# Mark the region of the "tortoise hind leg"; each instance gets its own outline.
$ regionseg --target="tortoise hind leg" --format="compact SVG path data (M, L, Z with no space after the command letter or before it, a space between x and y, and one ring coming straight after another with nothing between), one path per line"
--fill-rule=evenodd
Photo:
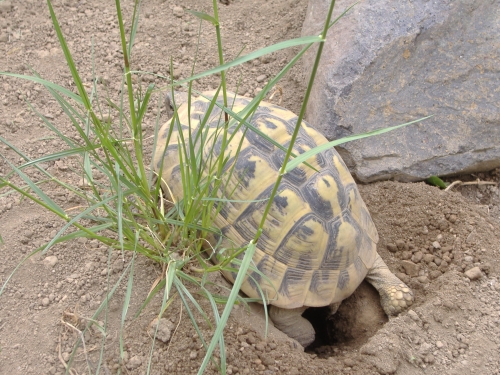
M374 286L380 294L381 300L381 304L386 314L390 316L398 314L413 304L414 298L413 293L410 288L392 273L379 255L378 254L372 268L367 273L366 280Z
M292 338L296 340L305 348L313 342L315 338L315 332L311 323L301 315L308 307L303 307L292 309L285 309L274 306L270 306L269 311L269 315L275 326L277 328Z

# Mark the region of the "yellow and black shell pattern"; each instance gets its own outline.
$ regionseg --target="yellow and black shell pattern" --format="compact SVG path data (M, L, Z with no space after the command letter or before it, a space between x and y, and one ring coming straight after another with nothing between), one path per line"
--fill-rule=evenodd
M341 301L351 295L365 277L377 257L376 246L379 236L353 179L339 154L332 148L308 159L308 163L317 170L302 164L284 176L267 218L253 258L254 269L249 271L241 289L249 297L262 298L257 284L267 297L269 303L284 308L294 308L304 306L324 306ZM230 196L214 219L214 225L223 232L222 247L226 249L244 246L254 238L272 189L278 177L286 153L251 130L243 132L241 127L224 150L234 168L231 179L226 183L221 194ZM163 190L177 202L183 195L179 162L178 125L174 127L169 145L165 148L165 141L170 130L171 120L160 129L158 145L154 157L154 164L157 170L162 166ZM295 114L276 105L262 102L248 122L277 142L287 148L298 118ZM195 134L201 119L205 117L210 102L201 96L192 102L189 113L186 103L179 108L178 113L184 138ZM328 141L321 134L303 122L293 150L294 154L300 154ZM250 98L232 95L232 109L236 114L249 104ZM215 105L208 119L209 128L214 130L223 116L219 107ZM204 155L208 158L211 153L220 154L221 142L214 142L213 147L204 147ZM236 273L227 271L223 275L232 283ZM241 149L236 161L233 156L240 145ZM214 92L207 92L204 96L213 97ZM188 125L188 113L190 117L191 134ZM211 238L214 243L221 238Z

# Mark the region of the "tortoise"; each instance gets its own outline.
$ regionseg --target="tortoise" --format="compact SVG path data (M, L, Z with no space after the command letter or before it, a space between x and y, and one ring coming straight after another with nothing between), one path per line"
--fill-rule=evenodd
M263 292L269 304L269 315L275 326L306 348L315 338L314 328L302 315L307 308L329 306L333 315L342 300L350 296L365 278L377 289L381 298L381 304L386 314L395 316L413 303L413 292L391 272L377 252L378 233L353 178L336 150L331 148L308 159L307 164L302 164L284 175L266 221L253 258L254 269L249 269L241 289L248 297L261 298ZM213 222L222 232L222 236L208 236L213 246L219 241L225 251L243 246L253 239L262 217L263 211L279 173L285 156L284 151L252 130L230 126L229 131L234 137L224 150L234 171L218 196L229 198L218 210ZM168 120L161 128L154 156L154 165L162 180L162 187L167 196L176 200L182 199L183 191L179 162L178 127L175 123L169 145L165 142L173 122ZM252 125L284 147L288 147L297 119L295 114L277 105L261 102L249 120ZM211 91L193 100L189 111L186 103L178 108L178 117L185 140L189 137L189 115L192 139L196 136L201 119L205 118L215 92ZM297 155L327 142L326 138L303 121L292 151ZM217 97L217 103L208 115L206 124L212 135L224 118L222 97ZM250 98L228 94L232 101L232 111L237 113L250 103ZM208 158L211 153L219 155L222 149L220 139L204 147L203 154ZM236 277L235 272L223 271L223 275L232 283ZM219 253L214 257L216 262L224 258L224 253ZM238 157L233 156L241 146Z

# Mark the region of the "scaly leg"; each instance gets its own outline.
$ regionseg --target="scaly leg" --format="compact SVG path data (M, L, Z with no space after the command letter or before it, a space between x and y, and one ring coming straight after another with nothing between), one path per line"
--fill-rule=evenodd
M381 299L381 304L387 315L396 315L412 305L414 298L413 293L410 288L392 273L379 255L378 256L371 270L370 269L365 279L369 282L376 288L380 295Z
M270 306L269 315L275 326L277 328L292 338L296 340L305 348L313 342L315 338L315 332L311 323L301 315L308 307L303 307L292 309L285 309L274 306Z

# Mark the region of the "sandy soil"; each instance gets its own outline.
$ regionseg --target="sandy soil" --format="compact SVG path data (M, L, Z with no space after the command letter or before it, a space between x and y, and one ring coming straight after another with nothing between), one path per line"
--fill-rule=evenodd
M456 187L447 193L424 183L406 184L386 182L359 187L380 233L379 252L393 271L413 288L417 300L410 311L390 320L382 313L375 290L364 284L344 303L333 320L325 321L321 310L309 312L318 332L318 341L305 352L274 330L265 339L260 316L237 307L225 331L228 374L500 374L500 327L500 211L498 186L487 185ZM11 279L0 298L0 374L63 374L79 335L77 330L83 328L132 260L131 254L112 252L97 242L82 239L53 247L48 253L30 258ZM159 330L166 342L152 341L150 326L161 306L161 297L156 297L137 319L132 318L161 272L161 267L139 256L135 261L135 275L131 307L124 324L124 359L119 357L119 333L127 279L121 281L108 309L96 317L106 328L106 336L93 327L84 336L85 347L79 346L73 359L71 373L145 374L149 365L152 374L195 374L205 351L178 298L165 313ZM209 12L212 1L151 1L144 3L132 61L135 69L168 75L171 57L176 78L188 77L195 57L199 23L184 8ZM10 6L8 1L0 2L0 70L28 74L32 68L45 78L72 88L71 78L58 44L45 2L28 0ZM101 95L117 96L121 80L121 58L114 2L58 0L55 8L81 74L90 89L92 78L92 48ZM25 98L69 137L78 137L61 110L44 88L30 82L0 76L0 135L33 159L65 148L28 108ZM245 44L245 53L279 41L299 36L307 0L234 1L221 5L220 14L227 61L238 55ZM63 222L30 202L0 190L0 232L5 242L1 246L0 281L2 285L15 267L28 254L56 234ZM229 88L244 93L254 95L295 53L287 50L231 70ZM305 81L299 65L281 82L283 106L298 112ZM197 61L197 72L216 65L215 30L205 23L202 28ZM81 178L76 158L41 165L62 180L77 186ZM64 209L79 208L86 203L49 182L46 192ZM160 109L153 106L146 116L145 135L151 135L158 110L163 122L168 119L168 112L159 96ZM19 164L19 156L2 144L0 175L11 170L6 160ZM465 178L500 181L500 170ZM205 78L196 85L199 90L214 88L218 78ZM197 315L204 337L209 340L212 328ZM145 75L140 80L164 85L165 81ZM122 5L129 20L132 10L132 1ZM27 171L36 181L43 178L39 171ZM198 302L209 312L211 306L201 297ZM217 373L213 364L206 373Z

